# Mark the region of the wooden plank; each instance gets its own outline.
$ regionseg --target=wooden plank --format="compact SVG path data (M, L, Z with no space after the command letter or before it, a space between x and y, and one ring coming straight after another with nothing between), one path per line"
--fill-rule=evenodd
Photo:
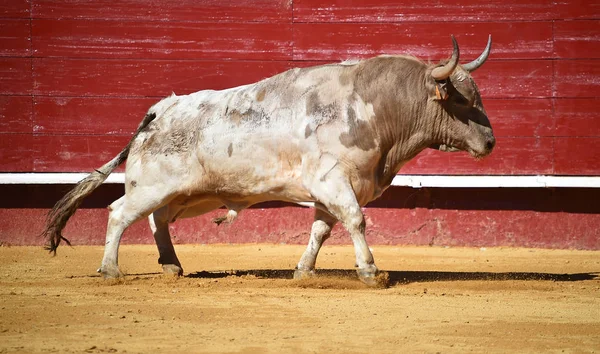
M600 190L571 188L551 189L494 188L490 189L432 188L417 190L392 186L375 202L364 208L367 237L370 245L420 245L488 247L496 246L595 249L600 249L598 203L582 203L581 200L599 200ZM177 235L176 243L271 243L306 244L314 210L297 207L265 207L261 204L244 211L232 225L218 227L211 221L213 217L222 215L223 209L196 218L179 220L170 226L172 234ZM0 201L0 221L0 241L7 245L42 245L44 240L30 230L42 230L46 214L53 203L69 190L70 186L6 186L0 186L0 192L5 198ZM122 186L102 185L88 198L70 221L64 233L75 245L103 245L108 211L105 207L124 194ZM146 244L154 243L147 221L141 220L125 232L123 243ZM327 244L352 244L347 231L337 224Z
M577 136L600 137L600 115L597 108L600 107L600 99L596 98L590 99L556 99L554 106L556 121L556 136L563 137L573 137Z
M499 137L496 149L489 157L480 161L473 160L467 153L445 153L428 149L400 170L401 174L504 174L510 175L521 174L552 174L552 138L507 138ZM33 146L34 155L33 166L35 172L86 172L98 167L113 158L128 142L130 136L99 136L77 135L51 135L34 137ZM16 150L28 148L18 141L13 141L11 146Z
M491 61L487 62L479 69L473 73L473 77L479 88L484 101L489 98L547 98L552 96L552 62L545 60L530 60L516 61Z
M576 59L589 58L600 58L600 19L596 20L582 21L558 21L554 22L554 50L557 58L572 58Z
M292 67L300 67L318 64L314 62L216 61L181 61L171 60L149 61L77 59L34 58L35 95L67 96L167 96L173 91L178 94L185 94L205 89L223 89L254 82L284 71ZM473 75L484 98L530 98L551 96L551 65L549 61L526 60L522 61L499 62L489 61Z
M466 153L448 153L427 149L406 165L400 170L399 174L444 174L455 175L459 174L474 175L488 174L495 175L522 175L553 174L552 157L553 151L552 138L529 138L497 137L497 144L491 155L479 161L473 159Z
M590 1L584 0L553 0L553 10L555 19L567 20L596 19L600 19L600 3L594 0Z
M0 0L0 18L29 18L30 14L31 0Z
M413 22L417 21L428 22L477 21L488 21L549 20L554 18L551 0L531 0L526 2L514 0L465 1L451 0L441 0L433 2L419 2L412 0L355 0L351 1L341 0L294 0L294 22L372 22L376 23L387 22Z
M257 60L282 60L291 59L292 51L292 24L256 23L214 23L162 22L158 25L154 22L143 21L67 20L44 20L32 20L34 54L39 57L107 58L156 59L234 59Z
M596 176L600 175L600 150L596 148L600 143L600 137L555 137L554 142L555 175L592 175Z
M590 98L597 97L597 93L600 92L600 59L590 59L588 60L559 60L554 63L554 96L563 98L586 97Z
M53 134L85 134L130 135L150 106L159 100L155 98L114 98L76 97L43 97L37 96L34 103L33 130L38 133ZM496 136L525 137L554 136L551 99L525 99L521 100L505 99L491 99L485 101L484 105L489 116ZM589 119L593 118L590 103L590 111L579 112L590 116L582 117ZM32 102L28 98L29 106Z
M28 96L0 96L0 134L9 133L32 133L32 97Z
M65 96L118 96L122 97L149 96L167 96L174 92L178 94L186 94L205 89L222 89L254 82L285 70L292 66L290 62L266 61L197 61L185 60L181 61L171 60L150 61L146 60L102 60L39 58L33 60L36 95Z
M31 134L0 134L0 172L29 172L33 171L33 154L35 153L32 144L33 138Z
M36 0L33 5L33 18L71 19L109 19L155 21L182 21L205 22L291 22L292 10L292 1L288 0L210 0L206 1L186 0L175 1L165 0L154 0L150 2L146 0L99 0L95 1L79 0Z
M523 60L497 61L491 60L487 62L472 75L478 87L485 103L491 99L510 99L514 98L533 99L549 98L552 97L552 87L553 77L552 62L548 60ZM291 63L291 67L308 67L333 62L331 61L295 61Z
M5 95L28 95L32 93L33 84L32 77L32 62L31 58L0 58L0 94Z
M413 55L423 60L438 60L447 58L453 53L449 34L455 34L460 47L462 61L467 62L479 56L485 47L488 34L491 34L494 42L490 59L539 59L552 57L552 22L511 22L507 23L493 22L461 22L459 23L446 23L442 26L425 23L366 24L350 23L294 24L294 60L344 60L350 58L363 58L383 54L406 54Z
M490 99L484 100L484 105L494 131L495 137L535 137L554 136L554 120L552 108L552 102L550 98L544 99Z
M81 135L117 135L130 136L135 130L150 106L159 100L155 98L116 98L64 97L47 97L37 96L34 103L33 128L35 133L66 135L70 134Z
M42 135L33 137L32 148L34 152L33 159L33 169L29 171L40 172L90 172L106 163L119 153L126 145L131 137L127 136L112 136L108 135L104 136L74 135ZM123 170L122 166L119 170Z
M27 56L31 55L30 46L30 21L26 19L0 19L0 56L9 56L13 57L18 56Z

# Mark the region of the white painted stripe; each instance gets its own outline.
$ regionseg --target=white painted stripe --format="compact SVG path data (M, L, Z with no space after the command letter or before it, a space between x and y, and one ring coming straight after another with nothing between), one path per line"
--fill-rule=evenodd
M536 188L561 187L594 188L600 188L600 177L572 176L451 176L445 175L441 176L423 175L397 175L392 182L392 186L409 186L414 188L431 187L479 188Z
M595 177L579 176L461 176L439 175L397 175L392 182L392 186L407 186L415 188L430 187L480 188L536 188L559 187L596 188L600 188L600 176ZM88 173L0 173L0 184L74 184L86 177ZM117 184L123 184L125 179L124 173L112 173L104 183Z
M0 173L0 184L75 184L90 174L88 173ZM119 184L123 184L125 180L124 173L114 173L110 175L104 183Z

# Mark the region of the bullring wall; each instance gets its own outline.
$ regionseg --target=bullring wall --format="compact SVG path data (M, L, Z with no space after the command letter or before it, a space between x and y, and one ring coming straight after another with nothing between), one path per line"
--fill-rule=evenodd
M449 34L454 34L460 43L462 62L478 57L491 33L495 44L488 62L474 74L497 137L496 149L489 158L476 162L465 154L450 154L427 150L401 170L401 174L452 175L517 175L600 176L600 117L598 109L600 86L600 4L593 1L439 1L435 2L362 0L350 2L309 0L207 1L151 1L5 0L0 3L0 172L89 172L111 158L125 145L149 105L172 93L184 94L204 89L219 89L250 83L288 69L374 55L407 53L434 62L447 57L452 49ZM370 243L392 244L491 245L591 248L600 248L597 189L567 188L549 189L391 188L383 199L367 208ZM236 225L216 227L207 216L173 225L177 242L306 242L311 219L310 210L272 203L244 212ZM44 213L68 186L15 184L1 186L4 195L0 215L0 242L10 244L37 244ZM78 213L68 231L75 242L102 244L106 213L103 208L122 193L122 186L103 186L98 195ZM145 225L137 225L124 240L131 242L152 242ZM333 242L350 243L339 228Z

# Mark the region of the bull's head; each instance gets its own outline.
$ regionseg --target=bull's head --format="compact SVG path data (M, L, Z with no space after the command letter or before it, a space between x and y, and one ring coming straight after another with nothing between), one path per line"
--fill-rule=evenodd
M437 118L442 120L439 131L435 135L435 143L430 147L445 151L466 151L476 158L481 158L490 154L495 145L495 139L476 84L470 74L478 68L486 61L491 49L491 35L489 38L487 46L481 55L473 61L464 65L459 65L459 49L456 39L452 36L454 49L451 58L445 63L432 68L429 80L430 95L431 97L430 104L439 105L436 111L440 112Z

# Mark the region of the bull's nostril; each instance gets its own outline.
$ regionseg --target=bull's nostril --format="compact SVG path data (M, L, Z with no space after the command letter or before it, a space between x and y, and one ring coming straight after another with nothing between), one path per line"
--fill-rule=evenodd
M486 145L487 149L488 150L492 150L494 148L495 144L495 139L493 138L489 140L488 141Z

